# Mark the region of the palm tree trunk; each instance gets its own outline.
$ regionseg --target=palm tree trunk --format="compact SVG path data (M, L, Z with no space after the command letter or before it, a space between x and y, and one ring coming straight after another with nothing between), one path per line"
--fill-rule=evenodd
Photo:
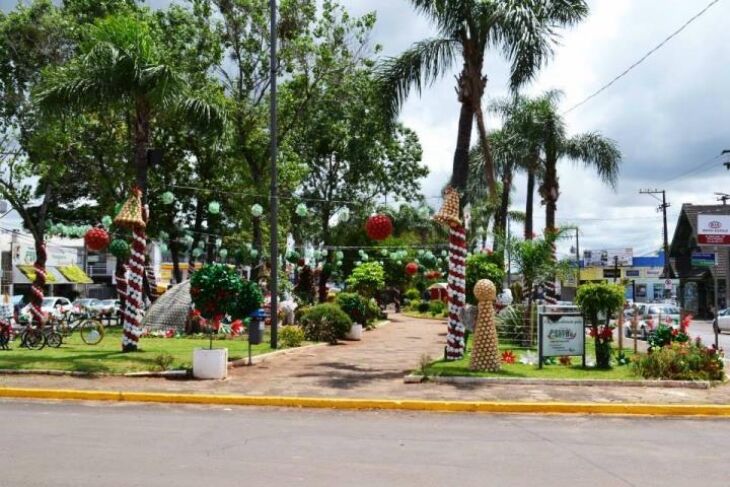
M494 196L497 190L494 171L494 162L490 145L487 131L481 106L481 96L479 100L475 100L475 106L474 110L476 118L480 139L480 144L484 165L485 174L489 190L490 197Z
M545 230L546 233L554 233L556 230L556 219L557 201L559 193L559 186L556 165L557 161L548 155L546 162L546 168L543 186L541 189L541 193L545 206L545 217L546 215Z
M147 155L150 133L150 114L151 112L148 100L143 97L136 98L135 114L134 137L134 158L136 178L136 184L141 191L143 204L147 201L148 160Z
M533 223L534 201L534 193L536 177L534 168L531 166L527 172L527 188L525 212L524 235L525 240L532 240L534 231Z
M494 250L497 251L505 247L500 243L500 238L505 236L505 232L507 227L507 223L511 190L512 185L513 173L512 166L504 167L504 172L502 184L502 191L500 197L500 202L499 211L496 219L495 220L495 227L494 231L495 235L495 241Z
M461 106L458 128L457 139L453 162L452 179L451 177L450 185L462 193L466 188L469 166L469 150L470 146L474 114L471 105L468 101L462 101Z

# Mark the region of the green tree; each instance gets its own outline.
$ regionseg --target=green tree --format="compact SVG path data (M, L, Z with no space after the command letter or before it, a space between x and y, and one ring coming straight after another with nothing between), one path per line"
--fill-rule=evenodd
M577 291L576 302L590 323L592 329L591 334L594 338L596 359L596 367L601 368L610 368L610 343L612 339L612 333L609 325L609 321L612 314L621 310L624 302L624 287L618 284L600 283L588 283L580 286ZM602 313L607 318L604 324L599 323L599 317ZM600 331L600 325L606 328Z
M491 193L495 193L496 188L492 158L482 108L482 104L487 78L484 72L485 55L489 49L499 49L510 62L510 82L513 89L532 79L551 54L559 28L577 23L587 16L588 8L585 0L567 0L558 2L545 0L410 0L414 7L432 21L439 30L438 36L418 42L398 57L386 59L379 72L388 113L394 118L413 86L420 92L423 85L428 84L448 73L454 64L461 60L462 68L457 81L457 94L461 107L451 182L452 186L462 191L466 189L469 169L469 148L473 123L476 118L484 155L486 176Z

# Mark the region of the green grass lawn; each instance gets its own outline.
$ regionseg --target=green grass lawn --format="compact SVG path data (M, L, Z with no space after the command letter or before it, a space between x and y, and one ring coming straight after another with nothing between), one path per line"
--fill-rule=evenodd
M441 360L431 363L426 371L427 375L485 377L520 378L567 379L597 379L620 380L639 380L642 378L633 374L630 366L626 365L620 366L614 364L613 368L608 370L602 370L591 367L582 368L581 363L581 357L572 357L573 366L558 365L545 365L540 370L537 365L519 364L519 359L528 349L518 347L507 344L500 343L500 350L512 350L518 358L515 364L502 364L502 369L498 373L482 372L476 372L469 370L470 353L462 359L457 361L447 361ZM592 362L594 355L593 340L587 338L586 343L587 360ZM624 348L626 355L630 358L633 352Z
M442 314L438 314L434 316L427 312L423 313L416 311L402 311L401 313L402 315L414 318L423 319L442 320L448 318Z
M100 373L117 373L161 370L158 358L168 353L173 359L168 368L175 369L192 367L192 351L196 348L209 346L209 340L205 338L141 338L139 352L121 353L121 328L107 329L104 339L97 345L85 345L77 333L64 340L64 345L57 349L47 347L41 350L31 350L20 348L18 338L11 343L11 351L0 351L0 369L47 369L69 371L80 371ZM238 338L213 341L213 348L229 348L229 361L248 357L248 343L244 336ZM267 335L261 344L252 346L252 354L257 355L273 351L270 347Z

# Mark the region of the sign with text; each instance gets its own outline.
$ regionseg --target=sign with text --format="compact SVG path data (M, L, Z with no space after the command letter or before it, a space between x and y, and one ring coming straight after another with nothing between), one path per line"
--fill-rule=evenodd
M708 245L730 245L730 215L704 214L697 214L697 239L698 243Z
M539 347L541 357L566 356L580 356L585 354L585 336L584 319L580 314L572 313L570 314L546 314L540 315L540 332L539 336L540 342Z
M622 249L585 250L583 254L584 266L592 266L611 267L615 265L622 266L633 266L633 248L625 248Z
M707 253L693 252L691 256L691 265L694 267L711 267L716 265L716 253Z

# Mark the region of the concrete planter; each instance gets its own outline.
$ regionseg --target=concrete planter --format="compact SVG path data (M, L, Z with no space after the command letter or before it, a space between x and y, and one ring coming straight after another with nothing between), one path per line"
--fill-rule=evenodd
M362 339L363 327L363 325L359 324L353 324L349 332L346 336L346 339L358 341Z
M223 379L227 377L228 348L216 349L196 348L193 352L193 377L199 379Z

